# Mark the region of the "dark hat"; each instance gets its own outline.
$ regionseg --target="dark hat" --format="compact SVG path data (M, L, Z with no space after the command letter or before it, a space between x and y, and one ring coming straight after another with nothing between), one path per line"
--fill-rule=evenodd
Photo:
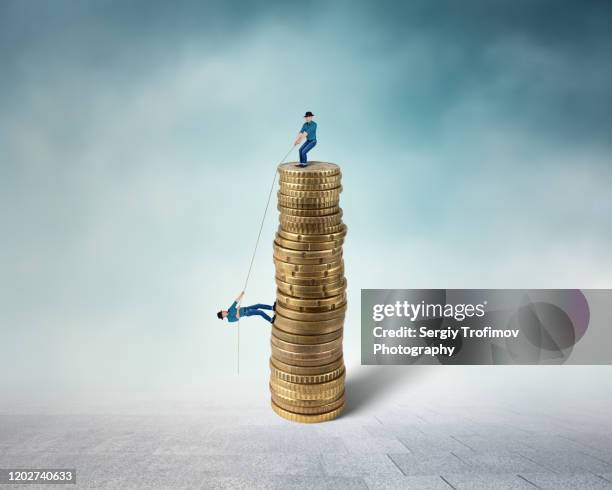
M311 117L315 115L312 112L308 111L307 111L304 116L305 117Z

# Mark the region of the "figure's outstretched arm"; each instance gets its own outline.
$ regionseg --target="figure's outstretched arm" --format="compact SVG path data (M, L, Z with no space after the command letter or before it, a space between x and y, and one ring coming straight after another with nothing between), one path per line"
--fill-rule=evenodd
M244 291L242 291L236 299L235 301L236 303L240 303L241 300L244 295Z
M307 134L307 132L299 132L294 142L294 146L298 144L306 138Z

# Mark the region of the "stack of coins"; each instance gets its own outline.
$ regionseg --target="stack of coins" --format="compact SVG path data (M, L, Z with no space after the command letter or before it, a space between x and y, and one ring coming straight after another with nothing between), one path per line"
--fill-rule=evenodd
M347 229L342 220L342 210L339 206L339 196L342 189L340 168L336 164L321 162L310 162L308 166L301 168L290 162L279 166L280 189L278 193L279 225L273 246L277 288L276 313L271 335L270 382L272 408L280 416L296 422L322 422L337 417L344 407L344 392L345 370L342 351L343 325L347 305L342 246Z

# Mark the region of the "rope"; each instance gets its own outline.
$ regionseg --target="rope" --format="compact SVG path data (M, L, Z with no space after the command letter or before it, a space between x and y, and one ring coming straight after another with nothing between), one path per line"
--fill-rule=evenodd
M274 176L270 188L266 204L260 225L259 230L253 251L251 258L249 267L242 291L245 292L249 281L256 253L260 240L262 231L269 206L277 175L278 167L285 162L286 159L289 155L296 145L294 144L286 154L276 168L275 167ZM239 376L240 370L240 319L239 317L237 328L237 373ZM240 304L238 304L236 308L240 309Z

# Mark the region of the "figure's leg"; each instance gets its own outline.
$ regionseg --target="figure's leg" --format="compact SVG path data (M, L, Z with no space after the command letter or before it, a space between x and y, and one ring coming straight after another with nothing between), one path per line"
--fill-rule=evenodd
M272 323L272 318L264 312L258 309L251 309L253 310L248 310L250 311L250 315L258 315L264 318L269 322Z
M308 145L309 141L305 141L301 146L299 150L300 162L301 163L303 164L306 163L306 153L305 149Z
M274 308L270 305L264 304L256 304L254 305L248 306L248 308L271 310Z
M307 145L305 147L303 152L304 154L304 159L302 163L307 163L307 154L316 144L316 140L312 140L314 141L307 141Z

